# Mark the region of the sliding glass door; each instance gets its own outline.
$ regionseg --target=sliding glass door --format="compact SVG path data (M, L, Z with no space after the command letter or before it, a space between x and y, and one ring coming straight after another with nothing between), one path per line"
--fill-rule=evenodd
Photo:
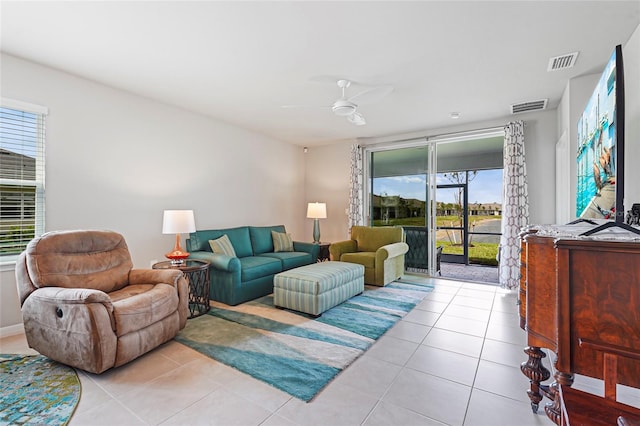
M407 141L366 148L367 198L365 208L368 223L372 226L402 226L410 249L405 258L405 267L434 275L436 271L436 246L443 246L442 262L494 264L500 232L503 133L501 129L481 134L465 135L452 135L445 137ZM482 245L482 254L477 252Z
M375 226L400 226L404 228L409 251L405 257L405 267L427 271L434 262L429 260L433 252L434 242L429 231L432 227L431 218L433 214L430 210L434 204L429 202L433 197L435 179L429 171L435 167L429 163L435 159L433 154L434 146L422 140L403 148L374 151L370 153L369 174L370 178L369 205L370 225Z

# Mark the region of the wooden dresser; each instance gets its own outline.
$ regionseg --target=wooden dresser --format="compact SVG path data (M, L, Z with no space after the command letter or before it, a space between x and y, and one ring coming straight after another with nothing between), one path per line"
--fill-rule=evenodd
M521 232L522 250L522 270L520 296L520 325L527 333L527 361L521 365L522 372L530 379L531 385L528 393L534 413L544 396L552 400L544 406L547 416L557 424L573 424L614 424L621 415L630 422L640 421L640 410L616 402L616 383L640 388L640 236L627 231L611 228L588 237L579 236L598 225L581 224L552 227L532 227ZM605 380L605 398L584 394L571 388L575 373ZM541 364L546 355L540 348L549 349L557 356L553 384L546 387L540 384L550 378L550 372ZM576 399L595 409L602 419L582 408ZM612 403L612 408L605 409L605 403Z

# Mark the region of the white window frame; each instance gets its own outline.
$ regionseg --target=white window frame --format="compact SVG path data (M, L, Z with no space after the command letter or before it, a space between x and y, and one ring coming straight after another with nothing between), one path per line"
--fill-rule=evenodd
M38 128L42 130L38 134L36 150L36 176L35 180L20 180L16 179L0 178L0 184L5 185L26 186L30 186L34 187L36 191L35 214L35 237L40 236L45 230L45 150L46 128L44 121L48 112L48 108L42 106L2 97L0 100L0 107L7 108L32 113L38 114L43 122L38 124ZM0 255L0 270L7 270L9 266L13 267L19 254Z

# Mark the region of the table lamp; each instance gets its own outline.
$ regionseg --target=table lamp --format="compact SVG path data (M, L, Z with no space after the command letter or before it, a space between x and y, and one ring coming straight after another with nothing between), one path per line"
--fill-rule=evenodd
M307 218L314 218L314 224L313 233L314 243L319 244L320 242L320 234L319 219L323 219L327 217L326 212L326 204L324 203L314 202L316 203L308 203Z
M173 249L164 255L175 265L180 265L190 254L181 248L181 242L180 233L186 233L195 232L196 230L193 210L164 210L162 234L176 234L175 244Z

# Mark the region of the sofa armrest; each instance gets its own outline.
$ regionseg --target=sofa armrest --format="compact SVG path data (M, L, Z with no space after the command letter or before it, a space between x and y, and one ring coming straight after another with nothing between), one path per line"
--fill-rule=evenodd
M357 250L357 242L354 240L348 240L344 241L333 243L329 246L330 255L332 260L339 261L342 255L342 254L356 252Z
M294 241L293 243L294 251L301 252L306 252L312 255L312 261L314 264L317 260L319 254L320 248L318 244L303 242Z
M209 262L211 268L228 272L236 272L240 271L241 265L239 259L235 257L204 251L198 251L194 252L191 252L189 258L196 260L203 260Z
M407 253L409 249L409 245L403 242L399 242L386 245L379 248L376 252L376 265L378 262L382 262L387 259L403 255Z

